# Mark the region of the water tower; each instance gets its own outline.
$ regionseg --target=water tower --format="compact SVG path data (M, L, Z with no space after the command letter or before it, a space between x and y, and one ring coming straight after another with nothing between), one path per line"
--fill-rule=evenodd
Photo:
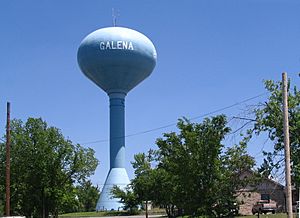
M95 31L84 38L79 47L77 57L80 68L82 72L108 94L110 105L110 169L95 210L116 210L121 209L123 205L116 198L112 198L110 191L113 186L117 185L122 188L130 183L125 167L125 97L129 91L150 75L154 68L156 63L156 51L154 46L150 40L142 34L134 30L122 27L107 27Z

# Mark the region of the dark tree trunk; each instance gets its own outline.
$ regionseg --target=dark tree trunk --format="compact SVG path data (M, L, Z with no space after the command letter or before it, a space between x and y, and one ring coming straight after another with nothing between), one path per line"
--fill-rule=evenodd
M146 218L148 218L148 200L146 200L145 207L146 207L145 210L146 214Z

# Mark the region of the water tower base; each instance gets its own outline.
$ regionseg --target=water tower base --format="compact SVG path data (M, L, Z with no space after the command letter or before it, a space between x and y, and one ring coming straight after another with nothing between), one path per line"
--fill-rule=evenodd
M119 186L121 188L125 188L130 182L130 181L125 168L111 168L109 172L104 185L98 201L96 207L96 211L103 211L118 210L122 210L123 208L123 204L119 202L119 199L115 198L112 197L111 192L112 187L115 185Z

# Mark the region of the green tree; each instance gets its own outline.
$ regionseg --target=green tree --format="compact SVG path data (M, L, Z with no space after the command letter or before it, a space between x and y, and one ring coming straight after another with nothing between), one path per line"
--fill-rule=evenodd
M226 135L230 130L226 125L226 117L221 115L210 119L206 118L202 123L192 123L186 119L180 119L178 125L179 133L172 132L164 134L164 137L157 140L158 151L151 151L147 154L142 154L136 155L133 165L136 177L133 180L133 188L142 200L151 200L153 203L164 206L169 217L173 217L184 214L191 215L209 215L213 216L217 215L224 214L224 207L234 203L234 195L236 190L228 184L233 184L228 179L237 178L228 172L235 166L242 165L237 157L240 153L245 155L244 162L248 157L245 153L245 147L238 149L239 145L222 155L223 146L222 141ZM244 163L244 168L251 169L254 163L250 157L248 161Z
M250 184L251 180L239 180L244 172L252 170L255 163L254 158L248 155L246 149L247 141L243 141L238 145L225 149L222 141L226 135L230 130L226 125L226 117L222 115L211 118L207 118L201 123L192 123L186 119L180 119L178 122L178 133L173 132L164 134L163 137L156 140L158 148L156 151L151 150L146 154L143 153L135 155L133 165L135 176L130 185L130 195L134 196L135 203L139 204L144 201L150 201L155 205L163 206L166 210L168 217L175 217L179 215L206 216L225 216L230 215L230 209L235 208L236 198L236 191L243 186ZM123 203L126 203L126 198L119 195ZM123 194L129 193L127 191L118 190Z
M41 119L30 118L24 123L20 120L13 120L11 125L11 202L12 214L20 214L28 217L32 216L37 217L47 217L50 213L57 218L59 212L68 212L71 210L76 210L76 193L74 183L83 183L89 176L93 174L98 162L94 155L94 151L89 148L83 148L78 144L74 144L69 140L65 139L60 130L54 127L48 127L47 123ZM5 153L1 152L1 171L0 175L4 175ZM3 187L5 180L1 179L0 187ZM0 150L4 151L4 143L1 143Z
M226 184L229 180L231 182L228 184L228 189L233 195L237 189L243 188L247 186L256 182L259 177L253 169L255 165L255 159L247 153L247 145L245 142L241 142L239 145L235 145L226 149L226 150L222 156L222 169L224 180ZM252 177L241 180L241 178L244 174L249 172L254 175Z
M254 126L249 132L251 134L262 135L260 134L267 133L269 138L274 145L274 150L271 152L264 152L266 156L263 164L260 169L261 173L267 176L274 168L278 168L282 165L280 163L285 159L281 157L284 149L283 119L282 104L282 83L269 80L265 81L265 87L270 94L267 101L263 103L254 111L256 119ZM292 167L292 173L293 179L299 186L300 182L300 105L300 92L295 85L292 89L290 86L290 81L288 86L289 92L288 99L289 111L288 109L289 116L290 138L291 157Z
M99 197L100 193L98 187L93 186L92 182L89 180L87 181L86 181L76 187L77 191L77 195L79 204L79 211L94 211L96 207L97 201Z
M147 156L143 153L135 155L134 157L135 161L132 163L133 167L135 170L135 177L132 182L132 186L134 187L134 191L137 195L139 199L141 202L145 202L146 218L148 218L148 203L151 199L153 195L156 191L154 188L154 184L155 180L153 178L153 169L151 168L151 164L153 155L152 154L151 155L152 151L151 149L148 156Z
M112 195L117 198L119 198L121 203L123 203L124 207L122 208L125 210L129 210L130 215L138 214L137 213L138 207L141 203L141 201L139 200L137 195L133 190L131 186L132 185L128 185L123 189L117 186L114 186L111 191Z
M141 206L144 202L146 205L146 217L148 216L147 209L147 205L150 200L152 204L157 205L164 206L168 214L175 214L171 212L171 208L175 209L173 204L170 203L169 199L173 189L173 185L168 173L164 169L158 168L156 165L154 168L154 162L156 161L157 153L151 149L147 154L143 153L136 154L132 163L133 167L135 171L135 177L128 186L124 189L117 187L118 186L113 187L112 193L115 197L120 198L120 202L124 204L124 209L129 210L131 214L135 213L137 208Z
M165 208L168 215L170 217L175 215L175 206L172 199L172 193L174 193L172 178L168 172L158 166L156 162L158 153L157 151L150 150L147 154L143 153L136 154L134 157L134 162L132 162L133 167L135 171L135 178L131 181L132 190L136 195L139 203L146 202L146 216L148 216L147 209L148 202L151 201L152 204L162 206Z
M174 196L171 197L177 207L183 209L186 214L195 215L213 215L213 208L216 203L217 197L214 191L218 189L218 182L221 178L221 162L220 157L223 147L222 141L226 135L230 130L226 125L226 116L217 116L210 119L206 118L202 123L192 123L186 119L180 119L177 125L179 129L179 133L170 133L164 134L164 138L158 139L157 143L159 150L159 167L163 169L170 174L172 182L174 183Z
M255 159L247 153L247 141L242 141L239 145L235 145L226 149L224 153L221 157L222 164L221 165L221 178L218 183L219 189L215 190L217 197L217 202L213 210L216 216L220 217L225 216L235 215L237 213L237 209L238 203L236 199L238 195L238 190L242 189L248 186L252 186L256 185L260 177L258 173L253 169L255 165ZM249 173L252 176L248 176Z

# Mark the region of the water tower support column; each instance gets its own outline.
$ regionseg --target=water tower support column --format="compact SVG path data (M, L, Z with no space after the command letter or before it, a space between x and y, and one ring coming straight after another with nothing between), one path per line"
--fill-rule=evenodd
M115 92L109 94L110 102L110 168L125 168L125 98L126 94L121 92Z
M96 209L97 211L110 210L117 210L121 209L124 205L119 202L119 199L113 198L112 199L111 190L114 185L120 186L118 187L123 188L130 183L125 167L125 99L126 93L120 92L109 92L110 104L110 170L107 177L104 185L99 199L97 203Z

